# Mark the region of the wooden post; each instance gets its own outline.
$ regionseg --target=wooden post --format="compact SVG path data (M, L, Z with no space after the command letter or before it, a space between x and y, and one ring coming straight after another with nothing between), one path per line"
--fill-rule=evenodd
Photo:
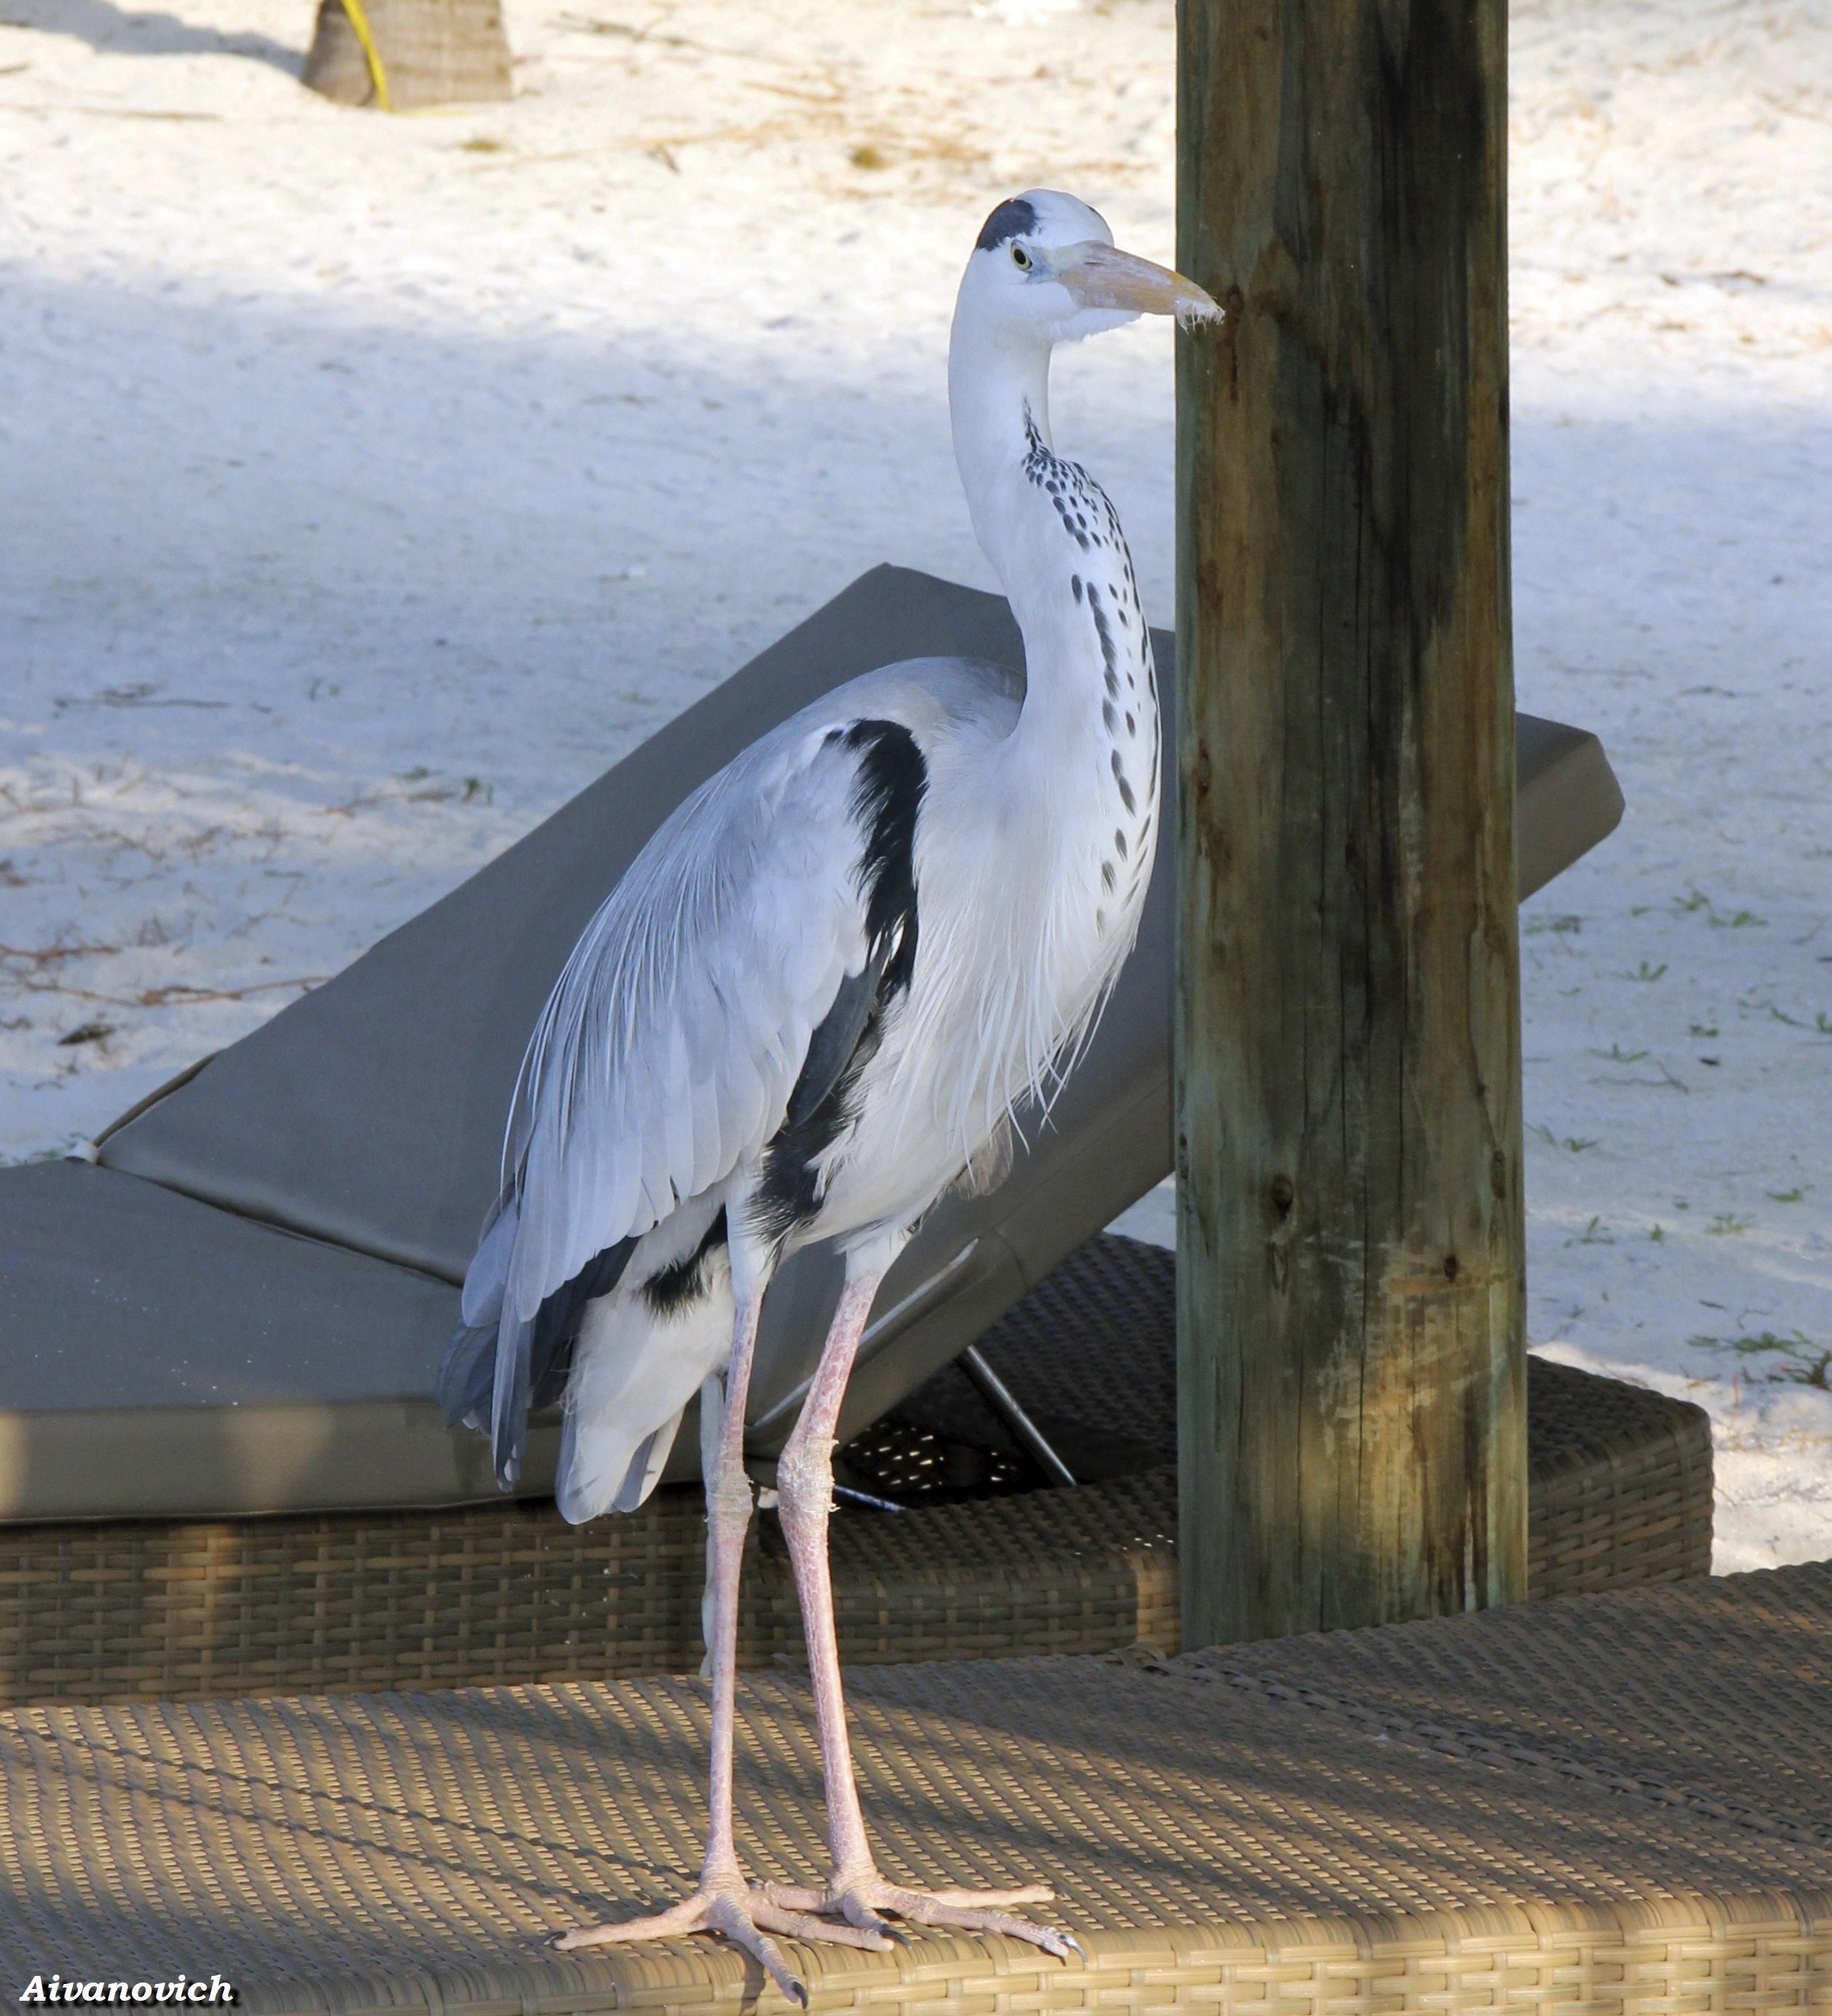
M512 96L511 59L499 0L320 0L313 40L304 67L301 82L334 101L397 112L464 103L506 100Z
M1179 945L1177 1003L1182 1613L1186 1646L1388 1621L1517 1600L1525 1589L1524 1286L1506 440L1505 0L1179 0L1179 265L1226 305L1225 328L1179 341Z

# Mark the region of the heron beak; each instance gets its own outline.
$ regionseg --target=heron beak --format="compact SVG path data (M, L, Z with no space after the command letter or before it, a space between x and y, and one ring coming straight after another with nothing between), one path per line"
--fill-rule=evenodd
M1092 240L1064 250L1056 262L1055 277L1067 287L1079 308L1173 315L1182 326L1222 320L1223 310L1204 289L1183 275L1137 256Z

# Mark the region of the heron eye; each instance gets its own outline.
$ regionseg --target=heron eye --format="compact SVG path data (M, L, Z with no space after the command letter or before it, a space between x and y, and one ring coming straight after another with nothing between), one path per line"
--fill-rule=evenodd
M1014 264L1021 270L1028 270L1031 268L1032 261L1030 256L1022 246L1014 243L1012 248L1012 257Z

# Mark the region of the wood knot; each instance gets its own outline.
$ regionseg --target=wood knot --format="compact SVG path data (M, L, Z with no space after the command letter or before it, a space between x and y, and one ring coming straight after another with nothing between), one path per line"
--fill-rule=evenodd
M1268 1196L1269 1203L1275 1215L1282 1220L1290 1215L1294 1200L1294 1188L1290 1179L1282 1172L1273 1178L1269 1187Z
M1455 1253L1447 1255L1444 1262L1444 1273L1446 1280L1453 1283L1457 1280L1460 1268L1459 1261Z

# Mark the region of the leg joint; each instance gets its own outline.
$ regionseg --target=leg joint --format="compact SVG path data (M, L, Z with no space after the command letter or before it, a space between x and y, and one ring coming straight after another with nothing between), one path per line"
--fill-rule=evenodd
M741 1470L734 1470L719 1475L708 1484L707 1492L708 1519L721 1525L743 1530L747 1525L754 1507L754 1489L749 1477Z
M832 1437L803 1442L793 1436L778 1460L777 1474L780 1513L786 1524L824 1519L832 1504L832 1453L835 1445Z

